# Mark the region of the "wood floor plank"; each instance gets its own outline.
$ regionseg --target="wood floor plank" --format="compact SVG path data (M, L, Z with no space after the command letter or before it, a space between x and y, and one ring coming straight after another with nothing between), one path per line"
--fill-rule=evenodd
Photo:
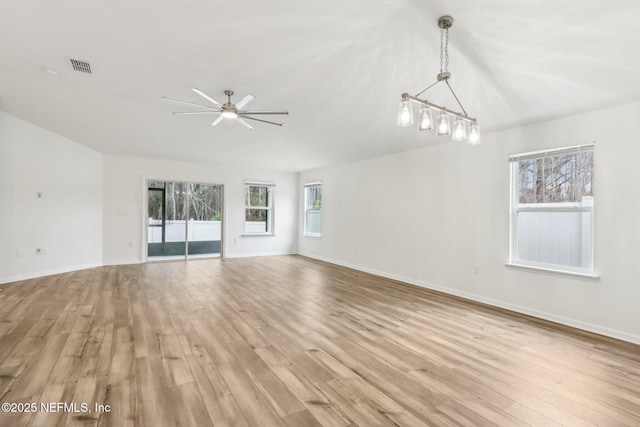
M36 396L40 395L47 384L53 370L56 364L68 337L65 333L64 335L54 335L45 338L45 342L37 356L18 377L6 397L7 402L30 396Z
M214 427L207 411L201 395L196 384L193 382L187 384L177 385L170 388L171 400L173 405L176 418L176 425L179 427L190 427L194 426L203 427Z
M219 372L235 397L237 402L249 424L255 426L261 425L266 426L283 426L284 424L274 408L271 406L240 365L236 362L219 365Z
M158 336L154 331L146 308L143 304L145 302L134 302L132 305L134 343L134 353L136 358L159 354L159 345Z
M299 256L282 256L245 259L218 259L101 267L3 285L0 301L0 403L57 402L109 406L109 411L85 413L70 412L0 413L0 426L252 426L498 426L640 426L640 346L623 342L421 288Z
M356 379L337 380L343 387L347 389L360 400L366 403L380 413L397 425L420 426L426 426L429 425L419 419L393 399L377 388L368 382L361 378L354 378Z
M553 420L541 413L533 410L517 402L516 402L503 410L530 425L544 427L561 427L563 424Z
M363 426L390 426L399 425L385 417L384 413L366 402L362 401L359 397L347 388L338 380L333 380L327 383L319 385L322 392L343 411L351 419L358 425Z
M237 355L239 363L244 367L246 373L250 377L254 384L262 393L281 418L294 413L304 410L302 403L293 395L268 366L248 344L242 340L229 342L230 350Z
M62 425L66 424L66 420L71 417L82 417L87 414L82 412L84 409L79 401L75 406L72 398L75 387L75 383L67 382L53 382L48 384L38 398L38 402L43 402L50 405L48 410L44 410L40 407L36 413L33 420L33 424L44 427ZM67 410L50 404L58 402L72 403Z
M236 360L236 358L233 353L229 350L227 344L221 336L217 332L213 324L200 317L192 318L193 326L199 336L199 340L206 349L209 355L215 363L220 364L230 363Z
M323 393L291 365L287 366L276 366L272 368L277 376L286 386L305 406L309 412L321 425L328 426L346 426L351 424L351 420L347 417L330 402Z
M104 425L111 427L134 427L136 424L136 416L139 406L138 400L136 398L137 393L135 383L130 379L124 379L116 383L108 384L105 399L106 405L109 405L111 411L104 414Z
M24 335L12 335L4 336L9 337L15 336L15 338L10 341L15 345L8 349L8 354L0 367L28 366L35 357L41 352L46 340L41 337L32 337Z
M2 401L3 397L7 394L10 389L11 385L15 382L15 380L21 371L21 366L15 366L11 367L0 367L0 401Z
M420 419L428 423L442 423L440 415L435 406L447 400L445 395L421 386L412 379L410 375L397 368L387 364L373 355L368 353L354 345L344 342L341 346L345 351L332 354L360 377L400 404L404 408Z
M206 354L195 354L186 357L210 418L216 426L234 426L241 427L249 425L246 420L233 395L227 385L223 380L218 371Z
M617 425L616 419L609 416L598 416L597 412L589 410L588 406L581 407L553 391L540 388L529 382L520 380L511 374L493 366L486 367L479 364L473 367L463 366L456 369L471 381L480 382L502 391L516 402L533 410L539 412L564 425L572 425L586 423L601 425ZM597 401L592 401L592 405L596 405Z
M34 426L38 425L33 422L34 418L38 413L37 411L15 411L11 410L7 412L5 411L0 412L0 425L3 426L19 427ZM29 396L29 397L18 399L13 399L9 401L3 400L1 402L9 402L13 404L24 404L26 405L37 401L37 396Z
M12 361L14 362L8 361L10 362L5 363L5 361L9 355L15 352L16 357L20 357L21 361L24 357L24 353L16 348L21 341L25 337L18 334L8 334L0 337L0 367L16 365L20 362Z
M105 400L107 388L107 376L89 375L91 376L81 376L78 380L73 393L73 402L79 403L83 402L89 404L90 413L72 414L67 414L66 426L75 427L97 427L103 419L104 415L101 411L96 411L96 404L101 405L105 405Z
M185 358L179 338L175 335L170 335L159 335L162 360L162 364L166 381L168 387L195 382Z
M289 347L285 347L282 351L283 354L287 359L294 366L307 378L314 384L319 384L327 382L335 378L330 370L310 357L304 352L296 348Z
M132 377L134 354L133 337L130 326L120 326L114 331L113 354L111 358L111 362L108 375L109 384L116 384L122 381L130 381Z
M322 424L318 422L308 410L304 410L290 415L286 416L283 420L288 427L298 427L302 426L309 427L322 427Z
M166 380L164 375L158 374L164 370L162 359L161 355L151 355L135 359L135 373L139 410L137 416L139 426L152 427L164 427L175 426L176 420L172 404L172 400Z
M109 372L112 356L112 349L114 330L114 324L110 322L108 323L98 323L94 324L88 335L86 343L81 358L80 376L92 375L102 375L106 376Z
M467 427L486 426L496 426L493 422L479 414L473 411L458 401L450 400L438 406L438 409L449 417L458 425Z

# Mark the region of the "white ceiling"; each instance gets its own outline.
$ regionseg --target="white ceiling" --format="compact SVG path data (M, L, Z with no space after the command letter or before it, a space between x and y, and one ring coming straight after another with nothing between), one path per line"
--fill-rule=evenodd
M456 20L450 32L450 59L451 83L469 114L478 118L484 133L549 118L640 99L640 3L636 0L585 1L443 0L332 0L316 1L272 0L3 0L0 4L0 109L105 153L256 166L289 171L300 171L331 164L362 159L444 142L441 138L396 126L396 110L402 92L417 93L433 82L439 70L439 31L436 18L447 13ZM253 132L231 121L210 128L210 116L172 116L172 112L189 110L161 100L162 96L203 103L189 88L196 87L222 101L225 88L236 91L235 101L250 93L257 98L249 105L255 109L289 109L283 128L255 122ZM65 57L90 61L93 75L80 74L67 66ZM455 102L444 90L434 89L427 99L454 109ZM59 70L57 78L43 72L46 67Z

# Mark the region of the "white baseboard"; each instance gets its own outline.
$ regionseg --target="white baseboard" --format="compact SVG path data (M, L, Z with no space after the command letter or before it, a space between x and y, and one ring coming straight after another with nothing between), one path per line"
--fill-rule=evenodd
M91 263L87 264L57 269L54 269L12 276L4 277L0 277L0 284L4 284L21 281L43 277L52 275L65 273L92 268L98 267L102 266L102 263Z
M407 277L392 274L328 258L305 253L299 253L299 255L338 265L390 279L399 281L456 296L523 314L594 333L617 339L635 344L640 344L640 336L590 323L522 306L499 300L494 299L471 293L461 291L451 288L420 281Z
M228 254L223 258L244 258L253 257L274 256L297 255L297 252L291 252L285 251L283 252L271 252L249 253L244 253Z

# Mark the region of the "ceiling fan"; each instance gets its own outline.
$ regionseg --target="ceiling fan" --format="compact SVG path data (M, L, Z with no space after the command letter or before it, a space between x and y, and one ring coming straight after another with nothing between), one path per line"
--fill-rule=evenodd
M223 119L229 119L234 120L250 130L254 128L243 119L247 119L275 125L282 127L283 123L276 122L252 116L259 115L289 115L288 111L284 110L272 110L268 111L262 110L242 110L246 105L255 98L253 95L247 95L234 105L231 101L231 96L235 93L230 90L225 90L224 93L228 98L226 103L220 103L195 87L190 89L213 104L213 106L204 105L165 97L161 98L169 101L203 109L202 111L180 112L174 112L173 115L191 115L210 114L219 116L210 125L215 126L220 123Z

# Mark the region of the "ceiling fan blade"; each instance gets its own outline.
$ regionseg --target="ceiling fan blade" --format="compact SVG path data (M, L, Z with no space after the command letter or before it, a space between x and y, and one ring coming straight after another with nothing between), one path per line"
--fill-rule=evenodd
M244 119L248 119L266 123L275 125L280 126L284 125L281 123L271 121L254 117L246 116L240 116ZM240 120L240 118L237 119Z
M191 115L210 114L216 114L221 112L218 110L214 110L216 111L208 111L188 112L177 112L171 113L174 115Z
M208 109L214 109L214 107L198 104L180 100L174 99L172 98L162 97L162 99L169 101L187 105Z
M222 106L222 104L218 102L201 91L199 89L195 88L192 88L190 89L204 98L211 102L217 106Z
M252 115L288 115L289 113L288 111L284 110L278 110L262 111L257 110L253 111L239 111L238 114L243 115L247 114Z
M242 125L246 128L250 130L253 130L253 128L250 124L246 122L242 119L240 118L236 118L236 121Z
M243 98L235 105L236 109L240 110L244 107L255 98L253 95L248 95Z
M219 117L210 124L210 126L215 126L221 122L224 118L221 114Z

